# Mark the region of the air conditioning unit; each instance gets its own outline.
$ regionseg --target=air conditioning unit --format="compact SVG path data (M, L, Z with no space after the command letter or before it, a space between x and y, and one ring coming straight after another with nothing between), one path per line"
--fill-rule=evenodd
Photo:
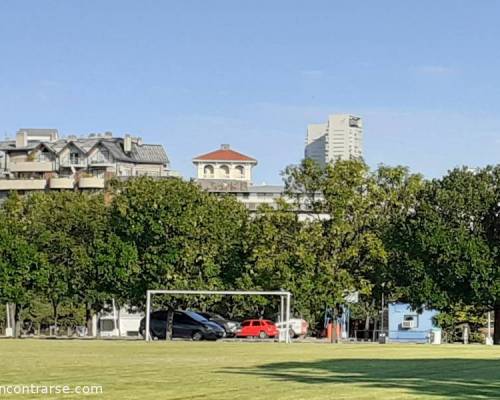
M403 329L411 329L416 327L416 321L412 319L410 321L410 319L408 320L404 320L401 325Z

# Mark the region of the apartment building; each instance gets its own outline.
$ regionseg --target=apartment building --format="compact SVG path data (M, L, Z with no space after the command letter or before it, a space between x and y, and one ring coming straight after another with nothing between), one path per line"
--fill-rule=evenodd
M322 166L334 161L339 160L358 159L363 157L363 126L361 117L345 114L334 114L329 116L327 123L308 125L307 130L305 153L305 157L315 160Z
M10 190L25 191L56 189L104 189L105 180L115 176L119 177L140 176L144 175L161 177L170 175L169 161L163 146L154 144L144 144L141 138L128 135L121 137L113 137L112 133L91 134L86 137L71 136L60 138L57 129L19 129L14 140L0 141L0 196L5 196Z

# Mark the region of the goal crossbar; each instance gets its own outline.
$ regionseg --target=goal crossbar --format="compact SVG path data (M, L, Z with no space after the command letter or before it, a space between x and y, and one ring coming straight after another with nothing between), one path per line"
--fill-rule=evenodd
M212 291L208 290L147 290L145 340L151 341L150 330L151 296L157 294L184 295L204 295L243 296L279 296L281 305L280 310L280 314L281 322L285 321L285 343L291 343L290 330L290 309L291 293L287 291L224 291L216 290Z

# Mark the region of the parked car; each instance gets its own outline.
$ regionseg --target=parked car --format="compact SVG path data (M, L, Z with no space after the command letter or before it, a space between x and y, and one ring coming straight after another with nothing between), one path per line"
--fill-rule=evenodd
M309 324L308 326L308 322L302 319L298 318L294 318L289 320L290 337L295 338L300 337L304 337L307 335ZM286 323L285 321L283 322L277 322L276 325L279 329L285 329L286 327Z
M269 337L276 337L279 333L278 329L273 322L268 320L263 320L255 319L253 320L246 320L242 322L241 327L236 334L237 337L258 337L262 339Z
M208 320L217 324L222 327L225 331L227 337L234 337L237 331L240 326L240 323L235 321L227 320L221 316L217 314L205 312L198 312L196 313L202 316Z
M209 321L197 313L190 311L174 311L173 324L172 338L190 338L195 341L202 340L216 340L224 337L225 333L224 329L217 324ZM160 310L150 314L150 334L153 339L165 339L167 327L167 310ZM140 332L143 337L145 334L145 317L140 321Z

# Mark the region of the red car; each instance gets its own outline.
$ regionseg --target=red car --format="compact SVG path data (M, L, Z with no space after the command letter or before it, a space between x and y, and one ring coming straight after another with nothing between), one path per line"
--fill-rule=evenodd
M258 337L262 339L269 337L276 337L279 333L277 326L271 321L267 320L248 320L244 321L241 325L241 329L237 332L236 337Z

